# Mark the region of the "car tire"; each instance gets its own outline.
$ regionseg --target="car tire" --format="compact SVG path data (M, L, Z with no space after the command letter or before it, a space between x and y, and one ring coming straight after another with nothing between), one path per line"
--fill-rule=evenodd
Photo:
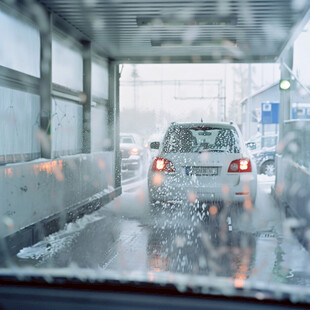
M275 164L274 160L269 160L265 162L264 163L261 167L261 172L266 175L269 176L273 176L275 173Z

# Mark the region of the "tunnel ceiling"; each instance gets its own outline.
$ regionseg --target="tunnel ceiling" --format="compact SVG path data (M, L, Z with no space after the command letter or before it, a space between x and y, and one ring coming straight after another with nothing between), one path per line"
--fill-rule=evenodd
M229 0L215 1L155 0L151 1L143 0L122 1L118 0L40 0L59 20L64 20L93 42L97 48L110 58L121 61L134 62L198 62L203 61L218 62L222 61L239 62L273 62L279 55L301 20L309 9L310 1L294 0Z

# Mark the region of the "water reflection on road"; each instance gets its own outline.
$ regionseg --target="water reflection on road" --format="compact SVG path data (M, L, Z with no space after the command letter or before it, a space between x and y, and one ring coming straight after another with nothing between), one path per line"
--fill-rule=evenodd
M87 216L78 228L70 231L70 227L65 231L54 234L52 238L45 240L34 249L26 249L19 254L20 261L28 261L32 253L31 263L39 267L51 266L56 267L64 267L69 266L73 263L83 268L99 268L103 270L113 270L117 272L172 272L221 276L233 278L236 286L242 286L245 279L291 283L300 283L310 285L309 253L289 234L283 232L282 225L284 218L282 212L275 204L270 193L270 189L274 180L270 178L260 178L256 203L253 213L251 217L233 219L228 216L219 228L214 226L216 222L205 219L193 221L192 217L176 210L161 210L149 217L149 206L145 179L141 179L132 183L127 183L123 188L123 194L111 203L94 214ZM42 255L32 255L36 251L41 251ZM45 251L48 241L49 251Z

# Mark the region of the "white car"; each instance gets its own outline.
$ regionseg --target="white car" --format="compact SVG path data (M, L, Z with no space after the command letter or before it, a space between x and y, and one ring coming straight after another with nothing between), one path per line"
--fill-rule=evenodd
M243 204L245 208L253 208L256 196L257 178L256 165L246 147L238 127L232 123L172 123L168 129L161 144L157 142L151 143L151 148L159 148L158 155L151 164L148 175L149 196L152 203L159 202L163 203L196 202L225 202Z

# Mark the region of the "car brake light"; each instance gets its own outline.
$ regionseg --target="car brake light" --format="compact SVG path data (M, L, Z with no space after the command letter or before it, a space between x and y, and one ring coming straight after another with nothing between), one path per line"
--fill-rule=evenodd
M162 158L156 158L153 163L152 170L155 171L175 172L176 170L172 162L166 159Z
M241 158L243 159L233 160L229 166L228 172L234 173L247 172L252 172L251 163L251 161L250 160L246 158Z
M132 155L138 155L139 153L139 149L137 148L132 148L131 150L130 148L129 154Z

